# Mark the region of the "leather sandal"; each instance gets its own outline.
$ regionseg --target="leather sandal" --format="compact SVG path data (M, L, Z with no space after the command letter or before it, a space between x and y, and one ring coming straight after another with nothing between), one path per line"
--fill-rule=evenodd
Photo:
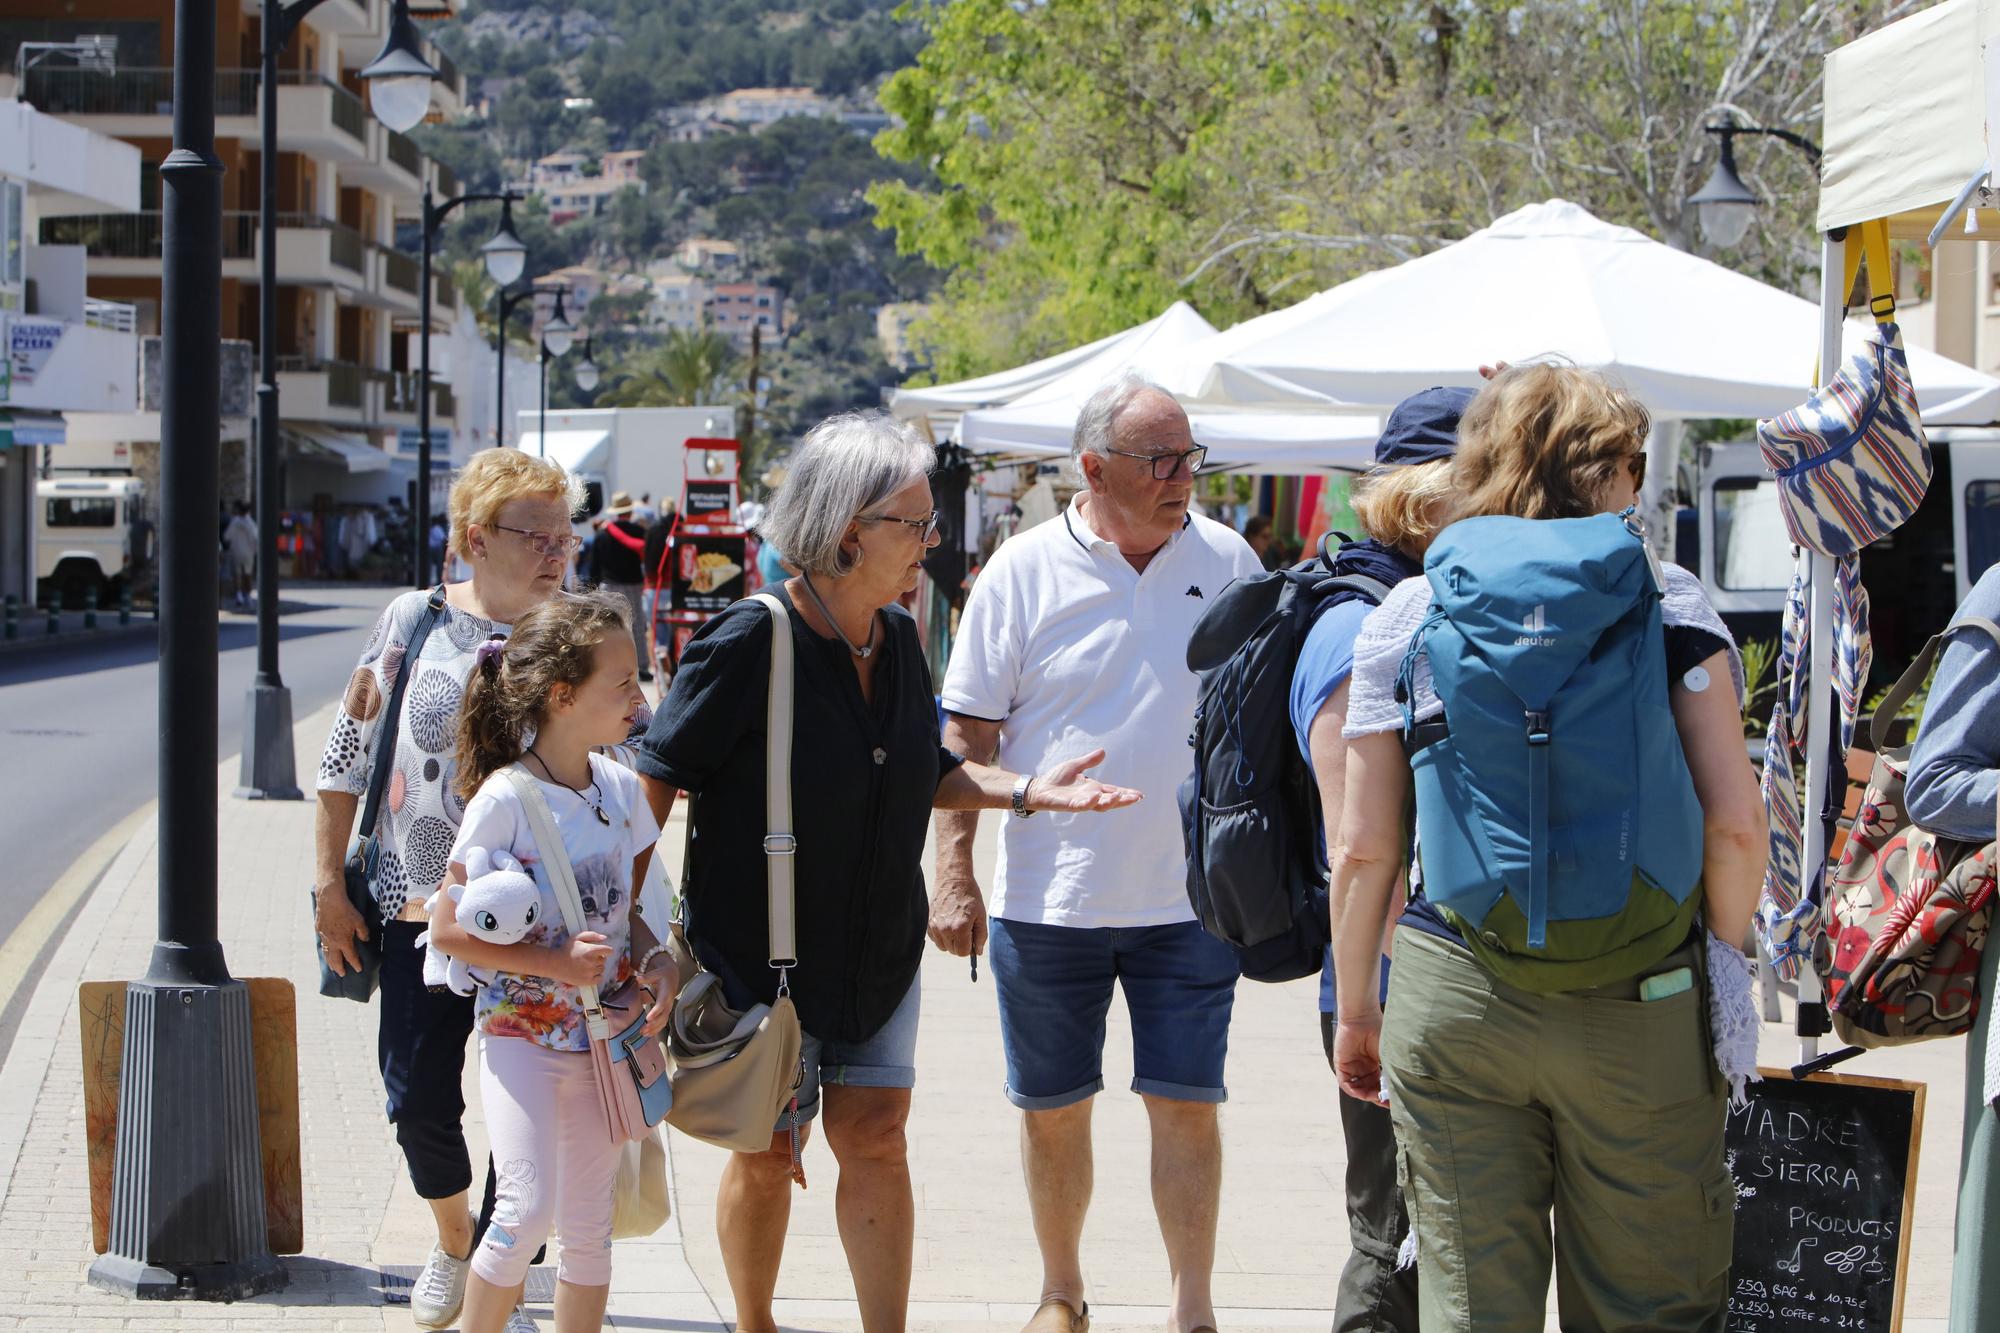
M1079 1311L1061 1296L1050 1296L1043 1300L1021 1333L1089 1333L1089 1308L1086 1301Z

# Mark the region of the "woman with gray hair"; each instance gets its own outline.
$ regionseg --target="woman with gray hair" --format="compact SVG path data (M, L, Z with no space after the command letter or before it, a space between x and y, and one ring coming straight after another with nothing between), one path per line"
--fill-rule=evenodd
M803 1030L804 1080L765 1152L735 1154L723 1171L716 1221L741 1331L775 1330L772 1308L795 1180L804 1183L790 1132L825 1110L826 1135L840 1168L836 1208L865 1329L878 1333L904 1328L912 1263L913 1204L904 1135L914 1064L927 899L920 861L932 808L1101 811L1132 804L1140 794L1082 776L1104 758L1101 750L1031 777L972 763L942 748L931 676L915 623L896 601L917 586L924 554L939 540L929 480L934 450L906 427L879 413L836 415L809 432L762 527L800 574L766 589L787 606L795 659L793 770L797 962L788 979ZM682 883L688 939L735 1006L774 1000L778 975L769 967L765 881L765 711L774 620L760 603L745 600L705 624L692 640L643 745L638 767L663 827L679 792L689 793L690 852Z

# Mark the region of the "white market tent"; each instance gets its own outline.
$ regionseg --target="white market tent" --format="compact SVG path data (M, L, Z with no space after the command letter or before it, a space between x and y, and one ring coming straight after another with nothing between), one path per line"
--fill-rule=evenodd
M946 385L898 389L890 394L889 410L899 420L924 422L935 440L950 434L962 412L1011 404L1063 377L1090 367L1116 365L1125 349L1162 335L1180 338L1214 333L1214 328L1186 302L1176 302L1158 317L1125 331L1016 368ZM1092 371L1101 378L1111 378L1114 371Z
M1205 364L1192 360L1164 382L1190 405L1225 404L1241 409L1329 410L1385 407L1434 384L1478 386L1478 365L1555 353L1615 376L1660 419L1772 416L1802 401L1818 341L1819 311L1815 304L1598 218L1571 202L1552 200L1512 212L1454 245L1325 291L1297 305L1228 330L1227 345ZM1910 349L1911 371L1927 421L1982 424L2000 418L2000 381L1917 347ZM1855 322L1846 330L1851 349L1859 350L1869 326Z
M1165 316L1135 330L1119 343L1006 406L966 411L955 428L956 441L971 452L1041 458L1066 457L1070 452L1074 425L1084 402L1100 387L1130 372L1160 382L1216 339L1224 337L1186 305L1178 305ZM1249 412L1210 408L1189 410L1194 441L1210 449L1206 467L1297 474L1323 468L1361 470L1369 466L1380 423L1376 416L1293 411ZM1183 310L1186 317L1168 318Z

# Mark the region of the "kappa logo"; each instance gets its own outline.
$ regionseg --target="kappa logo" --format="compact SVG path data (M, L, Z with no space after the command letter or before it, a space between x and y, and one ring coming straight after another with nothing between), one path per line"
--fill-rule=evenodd
M1554 646L1556 639L1547 633L1546 611L1545 604L1537 604L1530 613L1522 626L1526 632L1515 639L1514 646Z
M1190 585L1184 595L1198 599L1205 599L1202 590L1196 585Z

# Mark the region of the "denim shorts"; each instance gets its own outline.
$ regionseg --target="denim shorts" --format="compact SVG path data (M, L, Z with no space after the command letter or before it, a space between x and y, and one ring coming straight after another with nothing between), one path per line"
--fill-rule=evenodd
M1229 1026L1239 969L1235 952L1192 921L1158 926L1107 928L1058 926L993 918L989 924L990 961L999 1004L1009 1100L1025 1110L1058 1109L1084 1100L1103 1088L1102 1055L1114 981L1123 987L1133 1033L1135 1092L1176 1100L1215 1103L1226 1100L1224 1073Z
M919 1019L921 978L920 973L885 1024L867 1039L857 1043L824 1042L807 1032L802 1032L801 1053L805 1073L797 1092L800 1122L810 1121L819 1114L821 1085L908 1089L916 1082L915 1057ZM789 1106L774 1128L784 1130L790 1127Z

